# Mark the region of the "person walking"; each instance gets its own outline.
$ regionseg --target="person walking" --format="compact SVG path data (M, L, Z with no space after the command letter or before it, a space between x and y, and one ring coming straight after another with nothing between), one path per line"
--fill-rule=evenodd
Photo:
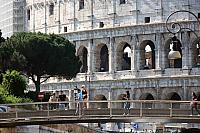
M126 101L124 104L124 110L125 108L124 113L123 115L127 115L125 114L129 115L130 113L130 102ZM130 95L129 91L126 91L126 95L124 96L123 100L130 100Z
M75 115L79 115L77 114L82 115L83 115L83 109L82 111L83 105L83 96L82 89L78 89L78 93L77 97L78 95L76 106L76 110Z
M197 112L199 116L200 114L200 112L197 108L197 101L198 103L197 99L197 95L194 93L196 92L192 92L192 100L190 104L191 106L191 115L193 115L193 110L194 108Z
M88 98L88 91L86 87L84 86L86 85L82 85L81 87L83 96L83 107L84 109L87 108Z

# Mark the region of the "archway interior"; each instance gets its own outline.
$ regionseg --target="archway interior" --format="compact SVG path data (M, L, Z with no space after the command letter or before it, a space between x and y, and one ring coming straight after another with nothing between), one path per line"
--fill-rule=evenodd
M100 102L102 103L98 102L96 103L94 102L93 105L94 108L107 108L108 107L108 103L106 102ZM100 94L99 94L94 97L94 101L101 101L107 100L107 99L104 95Z
M181 100L181 97L175 92L171 93L169 95L169 100ZM170 95L171 95L171 96L170 97Z
M108 49L106 45L103 45L102 49L101 47L100 56L100 70L98 71L102 72L105 72L109 70L109 60L108 53Z
M181 97L179 96L180 95L175 92L172 92L168 94L167 97L168 100L176 100L180 101L181 99ZM169 107L176 108L180 108L180 104L178 103L172 103L172 107L170 103Z
M195 93L197 94L197 100L200 101L200 92Z
M144 93L146 94L142 94L139 99L142 100L154 100L154 99L153 95L149 93ZM143 108L152 108L153 104L154 103L143 103Z
M144 93L146 94L142 94L139 99L142 100L154 100L154 99L153 95L149 93Z
M155 46L153 42L151 41L144 41L143 43L142 41L140 52L141 57L140 57L141 59L140 64L141 62L140 66L140 69L155 69Z
M172 39L171 38L170 49L170 50L177 51L179 51L181 55L181 58L179 59L169 60L170 64L170 66L169 64L170 68L182 68L182 51L181 47L182 49L182 45L180 41L180 40L177 39L176 41L172 43ZM169 54L168 52L167 54Z
M118 45L116 54L117 56L116 61L117 67L117 71L124 70L130 70L131 68L131 46L126 42L122 42Z
M123 56L122 61L123 59L122 64L122 70L130 70L131 68L131 49L129 44L127 42L124 46L123 51Z
M80 73L84 73L87 72L88 68L87 61L88 52L86 48L85 47L81 47L78 51L78 55L82 64L82 65L80 69Z
M200 67L200 38L197 38L197 40L195 40L192 46L192 51L191 49L192 53L192 67Z

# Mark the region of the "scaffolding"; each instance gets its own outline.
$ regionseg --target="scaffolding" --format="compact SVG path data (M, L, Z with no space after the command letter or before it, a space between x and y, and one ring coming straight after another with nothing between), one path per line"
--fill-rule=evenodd
M12 36L14 33L19 32L25 31L25 9L24 11L25 4L25 0L0 0L0 17L1 17L0 21L0 25L2 32L2 36L6 38Z

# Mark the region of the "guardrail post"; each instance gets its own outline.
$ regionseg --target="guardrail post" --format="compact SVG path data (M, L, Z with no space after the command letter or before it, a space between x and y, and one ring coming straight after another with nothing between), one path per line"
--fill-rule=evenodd
M111 100L109 100L110 108L110 119L112 116L112 105Z
M173 113L172 114L172 109L173 105L172 107L173 103L171 101L170 106L170 117L172 117Z
M140 106L140 117L144 116L143 115L142 112L143 114L142 110L143 108L142 107L143 103L141 101Z
M18 118L17 107L17 105L15 105L15 109L16 113L15 111L15 117Z
M47 105L47 110L48 108L47 113L48 118L49 117L49 113L50 107L48 102Z

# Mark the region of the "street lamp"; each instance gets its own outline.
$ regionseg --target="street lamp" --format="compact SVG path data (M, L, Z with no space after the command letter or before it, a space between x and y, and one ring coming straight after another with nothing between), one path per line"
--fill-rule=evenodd
M170 17L177 13L181 12L185 12L191 14L195 17L199 24L200 26L200 22L198 18L193 12L185 10L178 10L180 11L176 11L172 13L168 16L165 24L168 31L172 34L173 34L173 36L171 40L172 42L172 47L168 55L168 59L174 60L176 59L180 59L181 57L181 53L177 50L177 46L179 42L179 41L176 36L175 34L184 30L187 30L193 32L196 37L198 38L198 35L191 29L187 27L182 27L180 23L176 22L174 22L171 24L171 28L170 30L168 26L168 22L170 18ZM197 45L197 49L199 49L200 45L198 43ZM198 53L199 58L200 57L200 53Z

